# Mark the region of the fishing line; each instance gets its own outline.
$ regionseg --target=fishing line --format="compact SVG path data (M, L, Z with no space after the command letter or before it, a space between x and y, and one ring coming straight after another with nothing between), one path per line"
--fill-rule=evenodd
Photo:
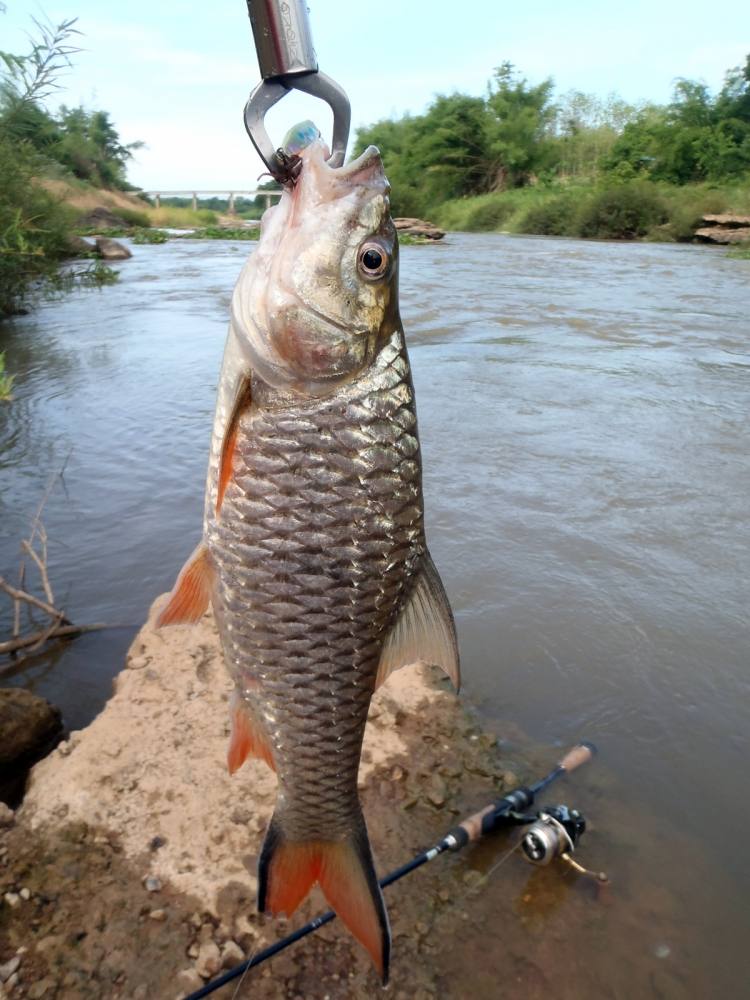
M564 774L569 773L590 760L595 752L594 744L583 742L573 747L547 775L530 786L521 786L462 821L434 845L379 880L380 887L385 888L447 851L456 852L498 828L510 825L531 825L537 839L529 840L528 833L499 859L478 884L484 885L520 846L529 861L541 865L547 864L556 856L570 855L586 826L581 814L564 806L553 807L535 814L524 813L534 802L536 795ZM330 910L310 921L291 934L252 956L183 999L201 1000L239 976L240 981L233 995L234 1000L247 972L335 919L335 912ZM541 856L536 854L544 833L548 834L543 842L544 850ZM550 830L563 833L556 839L548 835Z

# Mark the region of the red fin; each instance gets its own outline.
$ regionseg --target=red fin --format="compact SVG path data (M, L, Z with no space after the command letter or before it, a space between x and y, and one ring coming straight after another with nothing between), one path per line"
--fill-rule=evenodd
M306 842L285 841L274 816L263 847L259 868L259 907L263 912L292 914L317 880L329 903L353 935L367 950L385 984L387 980L390 949L390 932L384 902L377 881L364 825L350 840L339 842L316 841Z
M201 543L190 557L182 569L165 606L159 614L156 621L156 628L167 625L197 622L206 610L210 599L213 582L213 571L206 543Z
M251 401L250 390L250 379L246 376L240 383L235 400L232 411L226 425L220 458L218 475L216 509L217 515L222 505L225 494L233 473L233 460L236 447L239 421L244 410L249 406Z
M234 774L249 756L254 756L264 761L275 772L275 765L270 744L260 721L255 717L250 707L242 702L239 698L235 698L232 706L231 721L231 734L227 760L229 773Z

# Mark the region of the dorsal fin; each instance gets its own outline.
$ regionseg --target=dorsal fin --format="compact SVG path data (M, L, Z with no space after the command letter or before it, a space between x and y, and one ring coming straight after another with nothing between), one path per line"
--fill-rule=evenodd
M421 661L440 666L450 679L457 692L460 686L460 666L454 619L442 582L429 553L426 551L414 586L384 644L381 654L376 682L376 688L380 686L392 672L404 666Z
M251 402L251 383L250 376L246 375L240 380L231 413L225 428L220 457L217 484L216 514L220 510L233 470L233 459L236 446L239 423L242 414L249 406Z

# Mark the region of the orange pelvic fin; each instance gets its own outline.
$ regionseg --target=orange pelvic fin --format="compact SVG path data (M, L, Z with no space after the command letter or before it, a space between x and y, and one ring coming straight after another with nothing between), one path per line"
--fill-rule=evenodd
M352 934L367 950L384 983L387 983L390 952L390 931L384 901L377 880L364 824L349 840L337 842L323 841L299 842L286 841L274 816L267 832L259 865L259 909L263 912L291 915L315 883L319 883L328 902Z
M231 734L227 760L229 773L234 774L249 756L253 756L263 760L272 770L276 769L271 747L261 720L257 718L251 706L240 697L235 695L231 710Z
M223 502L225 494L233 473L233 462L237 439L240 418L243 412L251 404L251 383L249 377L245 377L240 382L230 416L225 429L219 464L217 489L216 512L219 512Z
M203 541L195 550L183 567L179 574L167 603L158 616L156 622L157 627L174 624L193 623L197 622L207 609L213 584L214 574L207 546Z

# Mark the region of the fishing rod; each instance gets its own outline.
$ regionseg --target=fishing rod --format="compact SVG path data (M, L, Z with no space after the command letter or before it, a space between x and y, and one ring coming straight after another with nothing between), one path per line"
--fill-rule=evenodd
M534 803L536 796L564 774L570 773L590 760L597 750L591 742L581 742L573 747L546 776L529 786L521 786L463 820L434 845L379 880L380 887L385 888L447 851L456 852L501 827L527 824L529 828L521 842L521 848L527 860L535 865L546 866L558 856L580 873L593 876L600 882L607 882L606 874L592 872L575 862L571 856L586 827L584 818L579 811L563 805L547 807L535 813L526 812ZM183 1000L200 1000L337 918L335 912L329 909L294 932L255 954L187 996Z

